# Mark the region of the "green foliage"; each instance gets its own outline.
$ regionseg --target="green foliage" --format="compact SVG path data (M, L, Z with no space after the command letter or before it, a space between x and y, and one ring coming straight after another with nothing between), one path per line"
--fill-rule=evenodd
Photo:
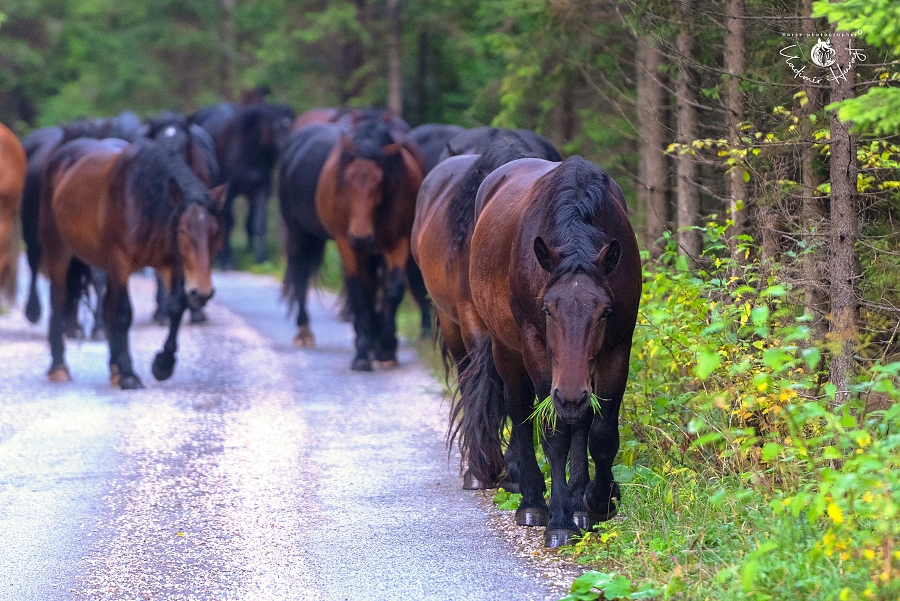
M594 571L588 571L577 579L572 585L570 594L559 601L593 601L601 598L609 600L618 599L649 599L658 597L662 591L647 585L635 590L631 581L624 576Z
M522 496L521 494L515 493L511 493L502 488L500 488L493 498L494 503L496 504L498 509L506 511L514 511L518 509Z

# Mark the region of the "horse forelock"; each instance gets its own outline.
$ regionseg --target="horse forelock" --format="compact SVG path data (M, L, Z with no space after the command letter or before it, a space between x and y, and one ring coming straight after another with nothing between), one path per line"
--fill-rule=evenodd
M340 147L339 165L337 177L339 185L345 184L344 175L347 166L356 159L366 159L374 162L383 172L382 184L383 202L389 202L401 178L405 177L403 160L400 152L385 154L385 148L397 142L394 137L388 124L378 120L367 120L356 128L352 135L352 150Z
M600 253L608 241L604 229L598 222L608 203L609 177L607 173L580 157L570 157L538 182L533 193L536 198L547 199L535 204L540 208L542 225L540 235L544 236L545 242L559 254L560 260L545 286L545 290L567 275L581 272L602 283L606 278L598 264Z

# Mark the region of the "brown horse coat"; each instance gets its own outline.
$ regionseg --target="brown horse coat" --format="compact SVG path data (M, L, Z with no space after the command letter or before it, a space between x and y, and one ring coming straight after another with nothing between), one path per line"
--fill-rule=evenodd
M27 166L26 154L16 135L4 125L0 123L0 292L14 300L16 288L16 267L18 260L18 245L15 234L15 222L20 211Z

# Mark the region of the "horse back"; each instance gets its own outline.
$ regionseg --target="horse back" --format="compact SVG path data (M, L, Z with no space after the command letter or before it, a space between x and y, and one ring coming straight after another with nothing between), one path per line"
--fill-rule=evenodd
M127 143L117 140L78 140L76 148L61 147L62 157L52 156L45 188L51 196L48 215L62 239L80 259L103 269L111 269L113 258L119 255L112 250L125 243L126 219L122 202L117 203L111 194L112 182L119 160ZM61 163L54 169L54 164L59 158Z
M479 155L471 154L453 156L442 162L429 172L422 182L417 199L415 217L411 237L414 257L416 247L420 246L427 241L422 239L423 232L427 231L430 237L437 227L443 228L445 221L442 217L446 211L446 207L453 195L456 189L462 182L466 174Z
M471 244L469 276L473 300L482 319L494 335L509 349L521 352L521 330L512 313L510 279L515 259L516 245L531 198L531 191L536 181L560 164L541 159L525 158L510 162L493 171L480 186L476 200L476 222Z

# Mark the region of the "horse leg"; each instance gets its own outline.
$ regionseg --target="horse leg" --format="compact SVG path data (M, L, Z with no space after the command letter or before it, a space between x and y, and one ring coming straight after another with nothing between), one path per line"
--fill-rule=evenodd
M68 339L81 340L85 338L85 332L78 319L78 307L84 286L82 279L88 275L89 268L75 258L71 260L66 276L66 291L63 315L64 333Z
M294 345L299 348L314 348L315 340L309 324L309 317L306 306L309 280L318 270L323 260L326 240L305 232L293 232L293 228L289 228L288 239L288 264L286 276L287 287L290 291L292 298L298 302L297 327L297 333L294 338Z
M341 258L348 301L353 317L356 353L350 368L355 371L372 371L371 355L373 349L376 333L376 322L374 288L369 268L369 255L355 252L347 239L340 237L336 241Z
M247 221L247 232L250 249L257 264L265 261L268 253L266 243L267 208L269 199L271 195L271 184L267 182L256 191L249 200L249 207Z
M91 280L97 296L97 302L96 307L92 310L94 319L92 328L91 337L94 340L101 340L106 337L103 316L103 305L105 297L106 287L106 273L98 269L91 269Z
M233 207L234 201L238 193L236 186L229 185L227 190L225 202L223 208L223 244L218 257L219 263L222 269L227 271L235 269L235 265L232 253L230 238L234 223Z
M421 270L418 265L410 255L407 262L406 269L406 275L411 293L420 310L421 316L421 338L426 338L430 336L432 331L431 308L431 303Z
M594 460L596 472L594 480L588 485L584 496L585 508L593 521L605 521L615 516L617 512L616 499L620 499L620 492L611 470L619 445L618 415L627 380L631 344L629 343L619 345L607 355L606 367L603 371L599 381L594 383L594 390L600 401L600 414L594 416L589 435L589 447L591 456Z
M571 444L569 453L570 465L569 487L571 492L571 501L574 523L581 530L589 530L593 527L594 523L587 511L584 501L584 493L589 482L588 441L588 436L593 419L593 411L591 410L576 424L572 428Z
M396 313L405 293L406 287L405 270L407 262L409 244L405 240L398 248L385 255L386 265L385 271L381 278L383 294L380 313L378 321L379 326L378 339L375 357L382 367L394 367L398 366L397 355L398 341L396 335Z
M172 292L168 299L169 321L169 333L163 347L162 351L156 355L152 365L152 373L158 381L166 380L173 374L176 361L177 343L177 337L183 314L187 306L187 300L184 290L184 286L180 276L175 278Z
M534 447L532 414L534 404L535 392L533 384L518 353L504 348L495 341L493 353L497 370L502 379L507 412L512 422L513 434L510 439L510 446L518 459L519 473L519 484L522 496L519 508L516 513L516 521L518 525L533 526L546 526L549 522L550 516L544 496L546 489L543 474L538 465Z
M22 216L22 226L23 238L26 243L26 252L30 273L28 297L25 310L26 318L32 323L38 323L41 313L41 307L37 289L37 281L42 255L42 251L38 234L38 219L36 210L29 211L23 205Z
M138 389L144 387L138 376L134 373L128 345L128 333L132 320L132 310L127 287L127 276L123 278L113 274L109 274L108 283L104 306L104 315L110 350L110 363L111 385L117 385L123 389Z
M168 294L159 271L155 270L157 287L156 292L156 301L157 305L153 315L152 319L157 325L164 326L168 325L169 312L167 306Z
M572 496L566 473L566 465L572 441L572 426L557 423L555 427L545 424L541 424L541 440L544 451L550 465L551 480L550 519L544 534L544 546L553 548L568 544L571 538L579 533L575 525L573 519Z
M64 335L65 323L65 308L67 297L67 276L72 258L71 253L52 261L48 261L47 270L50 281L50 314L48 332L48 339L51 350L52 359L48 375L50 381L62 382L71 381L71 376L64 357L65 349Z

